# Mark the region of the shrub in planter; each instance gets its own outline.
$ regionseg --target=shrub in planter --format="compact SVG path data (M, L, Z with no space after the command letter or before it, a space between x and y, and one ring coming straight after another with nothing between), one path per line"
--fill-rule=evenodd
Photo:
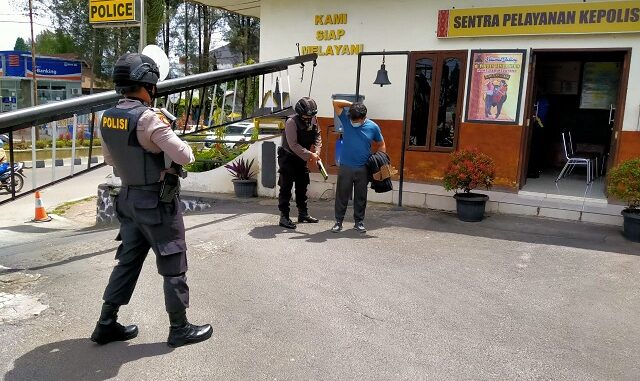
M640 157L625 161L610 171L609 178L608 195L624 201L628 205L622 212L624 220L623 225L623 233L626 238L635 242L640 242Z
M457 193L453 196L456 200L458 218L463 221L474 222L482 220L484 213L487 199L489 199L487 195L470 192L479 187L490 189L495 179L495 164L492 158L480 152L476 149L470 150L461 150L451 154L451 161L446 169L443 181L444 188L447 190L453 190ZM461 189L462 193L458 192Z
M240 158L229 164L224 166L233 177L234 190L237 197L245 198L257 196L257 181L255 178L256 173L251 168L255 160L248 161L243 158Z

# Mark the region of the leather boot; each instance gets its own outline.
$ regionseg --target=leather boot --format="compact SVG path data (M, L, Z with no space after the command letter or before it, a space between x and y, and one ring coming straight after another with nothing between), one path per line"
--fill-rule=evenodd
M279 226L289 229L296 229L297 226L296 225L288 216L283 216L285 215L281 216L279 223Z
M107 303L104 303L102 307L100 318L91 336L91 340L96 343L102 345L115 341L125 341L134 338L138 335L138 327L135 325L124 326L117 322L117 314L120 306Z
M304 222L311 223L318 223L319 221L318 219L311 216L307 214L302 215L302 214L298 216L298 223L306 223Z
M211 337L213 331L211 325L207 324L200 326L189 323L186 317L186 312L185 310L177 312L169 312L170 324L171 324L167 344L173 348L205 341Z

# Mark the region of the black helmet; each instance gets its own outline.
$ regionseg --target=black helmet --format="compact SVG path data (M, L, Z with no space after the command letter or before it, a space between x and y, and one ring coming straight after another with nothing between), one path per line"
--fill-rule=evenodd
M296 113L300 116L315 116L318 111L316 102L312 98L308 97L302 97L296 104L294 109Z
M159 79L159 70L154 60L144 54L134 53L126 53L118 59L114 67L113 74L113 79L117 92L122 93L126 92L135 86L155 86Z

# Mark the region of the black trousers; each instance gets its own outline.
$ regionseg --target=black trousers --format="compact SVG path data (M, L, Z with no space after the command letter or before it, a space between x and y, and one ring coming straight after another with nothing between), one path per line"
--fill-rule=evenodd
M308 215L307 198L307 191L310 180L309 171L306 162L295 155L288 153L281 148L278 152L279 174L278 186L280 187L278 201L278 207L281 215L289 217L290 211L290 202L292 195L292 189L295 185L296 204L299 215Z
M340 166L336 186L335 209L335 218L337 222L342 222L344 218L347 208L349 199L353 190L353 197L354 219L356 223L364 220L367 200L368 172L366 166L356 167Z
M103 296L105 302L118 305L124 305L129 303L150 247L155 252L158 273L164 277L163 288L167 312L179 312L189 307L189 289L186 278L187 264L185 234L184 224L177 196L172 204L159 202L159 190L144 190L123 186L119 195L115 198L114 207L121 225L118 237L121 241L116 254L117 264L113 270Z

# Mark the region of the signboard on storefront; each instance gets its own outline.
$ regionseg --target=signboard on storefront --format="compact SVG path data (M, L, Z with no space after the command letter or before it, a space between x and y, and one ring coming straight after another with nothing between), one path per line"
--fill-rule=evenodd
M46 57L36 57L36 72L38 79L48 79L72 81L81 81L82 69L79 61L60 60ZM25 77L33 77L32 62L31 60L26 60L26 66Z
M128 26L134 26L140 23L140 0L89 0L89 23L96 27L103 26L107 26L111 27L115 24L125 24Z
M439 11L437 37L443 38L491 36L526 35L623 33L640 32L640 0L632 1L618 1L517 6L481 8L459 8Z
M497 124L518 124L519 120L523 78L526 54L526 50L498 50L486 51L472 50L468 77L466 115L464 119L468 122L475 122Z
M52 57L44 57L36 56L36 72L38 79L47 79L73 81L81 81L82 73L82 67L81 62L76 60L60 59ZM29 78L33 77L32 62L30 54L18 51L2 51L0 57L4 56L5 65L4 76L9 77Z

